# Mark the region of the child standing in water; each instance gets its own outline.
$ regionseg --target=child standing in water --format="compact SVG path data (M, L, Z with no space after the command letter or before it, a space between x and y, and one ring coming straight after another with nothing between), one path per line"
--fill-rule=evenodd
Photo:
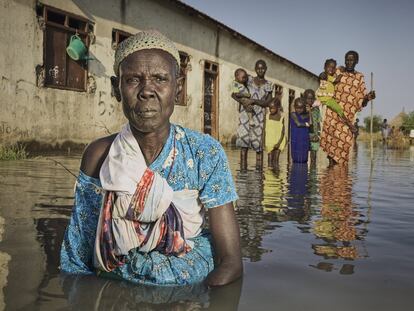
M309 115L306 111L306 107L304 102L302 98L296 98L294 102L294 107L295 111L290 114L291 134L291 151L292 159L294 163L307 163L308 159L308 155L310 144L309 134L310 120Z
M316 166L317 152L320 146L321 124L321 114L319 104L315 99L315 93L312 89L308 89L304 91L303 97L310 112L310 126L309 130L310 146L310 154L311 166Z
M320 86L316 92L316 96L318 100L321 104L325 105L330 109L338 114L338 115L351 130L354 131L354 127L352 122L346 118L342 107L338 104L334 98L335 89L335 85L340 82L342 76L341 74L337 75L336 72L337 68L336 67L337 64L335 59L326 59L324 66L324 72L319 76L320 80ZM340 68L341 72L344 69Z
M278 97L275 97L269 104L269 113L265 123L265 148L268 155L268 167L276 168L278 166L280 153L284 150L286 143L285 131L284 122L284 118L282 115L283 110L280 101Z

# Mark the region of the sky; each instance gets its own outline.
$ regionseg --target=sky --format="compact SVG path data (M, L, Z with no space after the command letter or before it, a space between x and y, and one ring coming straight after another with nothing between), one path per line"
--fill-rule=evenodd
M371 85L371 71L374 76L373 82L377 97L374 103L374 113L390 120L404 109L406 113L414 110L414 98L409 92L414 89L414 0L258 0L251 1L243 0L184 0L183 2L219 21L284 57L316 74L323 72L323 64L327 58L335 58L339 65L343 65L345 53L349 50L356 50L359 54L359 63L355 69L364 74L367 87ZM370 115L370 104L359 115L360 120Z

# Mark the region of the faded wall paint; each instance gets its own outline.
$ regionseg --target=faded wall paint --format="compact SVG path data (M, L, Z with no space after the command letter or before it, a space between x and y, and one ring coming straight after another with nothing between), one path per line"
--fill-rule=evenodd
M288 96L288 89L295 89L297 96L306 88L316 88L318 82L314 76L273 55L266 53L259 47L242 39L237 39L230 33L208 20L202 19L178 7L172 2L157 0L115 1L105 0L97 2L90 0L44 0L43 3L84 17L95 23L96 42L90 46L90 54L96 59L89 62L89 74L96 83L96 93L79 92L40 87L36 86L36 66L43 65L43 31L36 16L35 0L2 0L0 16L0 52L2 56L0 62L0 144L33 139L53 144L67 140L84 143L111 132L116 132L125 121L120 104L111 96L110 77L113 73L112 68L114 52L112 48L112 29L116 28L132 33L143 29L154 28L160 30L176 42L178 48L190 55L190 69L187 75L187 106L176 106L172 121L197 130L202 130L203 119L203 88L204 60L219 63L219 138L222 143L229 143L235 134L238 122L237 106L230 96L234 70L239 67L245 67L252 75L255 61L260 58L265 60L268 65L267 79L284 86L284 94L282 102L287 112Z

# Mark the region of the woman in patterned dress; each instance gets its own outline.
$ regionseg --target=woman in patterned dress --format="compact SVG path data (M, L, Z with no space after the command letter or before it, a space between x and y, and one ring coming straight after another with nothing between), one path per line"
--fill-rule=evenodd
M242 170L247 170L247 159L248 149L253 149L256 153L256 169L261 169L263 165L263 133L266 108L272 96L273 84L265 79L265 75L267 70L267 66L264 60L258 60L255 65L256 77L249 76L247 87L248 87L250 95L250 99L239 99L232 94L232 97L237 101L241 103L241 110L239 118L240 122L238 132L238 137L236 141L236 146L241 148L240 161L240 166ZM248 105L253 105L253 115L252 122L249 122L249 118L246 109Z
M342 76L335 88L335 99L342 108L347 119L354 123L356 113L362 110L367 104L371 100L375 99L375 92L371 91L367 93L363 74L355 70L355 66L358 64L359 56L357 52L353 51L348 51L345 55L345 68L337 68L337 75L341 74ZM327 109L325 114L320 144L322 149L327 153L330 167L338 163L344 165L348 164L350 151L354 141L353 134L355 130L353 126L349 127L337 113Z

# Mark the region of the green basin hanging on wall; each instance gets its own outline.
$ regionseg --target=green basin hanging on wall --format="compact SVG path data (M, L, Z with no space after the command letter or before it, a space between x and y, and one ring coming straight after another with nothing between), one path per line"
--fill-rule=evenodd
M69 57L76 61L81 60L87 60L94 59L86 55L87 51L87 48L79 36L77 34L71 36L69 44L66 49L67 53Z

